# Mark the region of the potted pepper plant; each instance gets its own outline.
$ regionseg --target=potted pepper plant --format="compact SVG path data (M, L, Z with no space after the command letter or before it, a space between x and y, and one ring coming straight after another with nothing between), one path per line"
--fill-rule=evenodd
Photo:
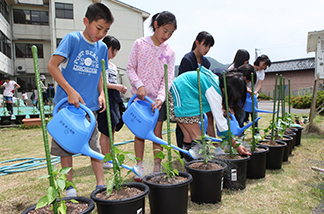
M204 158L201 160L193 160L185 164L186 171L191 174L194 180L190 184L190 191L191 201L199 204L204 203L216 203L221 201L222 192L223 186L223 179L224 171L227 166L224 162L213 160L212 161L213 155L208 151L212 151L216 149L212 142L207 139L205 135L205 129L204 125L209 123L204 123L204 119L202 105L201 89L200 78L200 72L197 68L197 73L199 96L199 101L201 124L201 130L202 134L199 141L197 141L201 148L198 153Z
M92 200L81 197L66 198L62 198L61 193L63 191L70 185L75 186L72 182L66 180L66 175L71 168L64 168L58 171L56 168L51 166L51 160L48 141L48 136L46 128L45 115L43 101L42 93L41 92L40 77L38 65L37 50L36 46L32 46L33 59L34 63L35 75L37 86L37 90L39 95L41 119L42 123L42 130L45 153L47 165L48 175L43 176L42 178L48 178L50 185L47 190L47 194L39 200L37 204L27 209L22 213L26 214L35 211L37 214L37 209L48 205L50 210L53 210L54 214L59 214L57 213L66 214L68 204L75 204L76 200L80 202L76 204L86 203L85 208L83 213L90 213L94 208L94 204ZM71 203L66 201L71 201Z
M224 178L224 188L234 190L240 190L245 188L246 186L247 163L250 158L250 155L241 155L237 154L237 152L234 148L240 147L240 143L235 142L235 138L233 136L231 131L230 120L229 109L226 80L225 73L223 70L224 91L225 93L226 112L227 116L228 131L226 136L219 136L223 138L221 145L223 147L228 147L228 153L224 154L215 155L215 159L225 162L228 166L225 171Z
M268 169L281 169L284 151L284 149L287 145L286 143L275 139L275 127L276 129L275 114L276 102L277 86L278 74L276 74L275 89L274 100L272 120L271 119L270 124L264 131L265 133L269 132L270 129L271 131L270 136L268 139L262 140L258 143L266 146L269 148L269 153L267 154L266 167ZM278 129L277 136L279 136L279 131L282 129ZM278 110L277 113L279 112Z
M255 117L254 119L255 113L255 108L252 108L252 122L253 120L252 129L252 139L250 143L251 144L250 151L252 155L249 157L251 157L247 165L247 178L252 179L257 179L264 178L266 173L266 161L267 153L269 152L269 148L265 146L257 145L258 141L259 143L259 138L255 134ZM252 72L251 74L251 82L253 83L254 81L254 77ZM255 100L256 99L252 98L252 106L256 105L254 104ZM251 84L252 88L252 91L254 91L254 85L255 84Z
M113 165L113 175L105 188L101 188L94 190L91 194L91 198L96 202L98 214L107 213L108 209L110 214L131 213L145 213L145 197L149 192L149 188L145 184L141 183L127 183L121 173L121 169L120 165L124 163L126 157L135 162L136 162L135 157L130 154L132 152L123 151L114 146L113 139L114 138L110 137L111 154L110 152L104 157L103 162L112 161ZM108 93L106 81L106 77L105 60L103 59L101 60L102 68L102 73L104 85L105 98L107 111L107 116L109 136L112 136L111 118L109 108L110 110ZM128 171L127 175L132 171Z
M180 172L172 167L172 153L170 129L169 103L168 92L168 81L167 64L164 64L165 78L166 100L167 122L168 144L167 146L161 145L166 149L167 153L167 159L166 163L162 163L163 171L147 175L143 178L143 182L150 187L149 199L150 207L151 214L162 214L166 213L183 214L187 213L188 205L188 188L189 184L192 180L192 176L186 172ZM160 151L154 156L161 159L165 158L164 152ZM180 156L179 152L173 151L177 154L177 158L183 166L184 163Z
M15 124L21 124L23 123L22 120L25 119L26 115L22 113L24 112L20 110L20 100L18 100L17 111L17 115L14 116L16 117Z

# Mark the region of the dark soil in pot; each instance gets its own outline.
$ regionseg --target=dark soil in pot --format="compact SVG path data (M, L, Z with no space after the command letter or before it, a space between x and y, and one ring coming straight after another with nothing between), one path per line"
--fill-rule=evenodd
M286 143L278 140L273 141L269 140L263 140L259 142L260 145L264 145L268 147L269 148L269 152L267 153L266 168L269 169L281 169L284 151L284 149L287 145Z
M85 214L90 213L94 210L95 206L94 202L91 199L83 197L67 197L62 199L68 202L66 202L67 210L67 214ZM36 204L31 207L25 210L24 210L22 214L52 214L54 213L50 205L45 206L45 207L34 210L36 208ZM67 200L72 200L70 199L74 199L78 201L80 203L74 203Z
M264 178L266 173L266 167L267 153L269 152L269 148L265 146L259 145L256 149L256 151L251 152L249 148L248 151L253 155L249 156L251 157L247 164L247 178L252 179L257 179Z
M148 186L142 183L128 183L121 186L127 189L121 190L121 195L119 195L115 192L117 195L113 194L111 198L105 199L106 197L105 192L106 194L106 188L98 189L94 190L91 194L91 199L96 203L97 207L98 214L102 214L107 213L111 214L134 213L145 213L145 197L149 192ZM136 195L128 198L125 197L132 195L134 194ZM133 188L138 190L131 189Z
M247 163L250 158L250 156L246 155L235 155L232 159L229 154L223 154L221 155L216 155L214 159L215 160L221 161L226 163L227 164L227 168L225 169L224 176L224 188L234 190L241 190L245 188L246 187L247 167Z
M174 181L168 180L170 179L165 180L157 181L158 179L153 177L165 177L167 173L155 173L147 175L143 178L143 182L150 188L149 198L150 208L150 214L187 214L188 204L188 194L189 184L192 180L192 176L188 173L184 172L179 172L180 180L185 180L177 183L171 184ZM159 183L153 183L149 181L156 181ZM158 184L161 183L166 183L168 184Z
M288 161L289 155L289 151L291 148L292 144L292 140L293 140L291 136L285 135L283 135L283 137L278 136L274 136L275 141L276 140L279 140L286 143L287 145L288 146L284 147L283 156L283 161L286 162ZM267 138L265 139L271 139L271 136L269 135L265 137Z
M218 161L210 161L206 164L201 160L193 160L185 165L187 172L191 174L193 178L193 180L190 184L191 201L199 204L204 203L216 203L221 201L221 198L223 186L223 179L224 171L227 166L224 162Z

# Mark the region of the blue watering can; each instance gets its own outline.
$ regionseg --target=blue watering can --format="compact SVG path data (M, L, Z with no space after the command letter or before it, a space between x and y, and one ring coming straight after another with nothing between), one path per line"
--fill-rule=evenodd
M252 103L252 98L250 94L248 92L247 95L245 103L243 107L243 109L247 112L253 112ZM254 96L254 110L255 112L266 113L274 113L271 111L261 110L257 108L257 99L255 95Z
M53 117L46 127L49 133L53 138L62 148L71 153L75 154L80 153L87 156L100 160L104 160L104 155L101 154L91 149L88 142L92 134L96 124L96 119L94 115L91 110L81 103L79 102L80 108L76 108L75 106L68 103L67 98L63 98L54 108L53 113ZM121 164L122 167L132 171L139 176L143 176L142 175L141 171L137 165L132 168L129 166ZM59 108L66 103L69 105L61 109L58 113ZM88 114L90 118L90 123L86 118L86 114ZM111 163L113 161L108 161Z
M131 131L134 135L142 139L146 139L162 145L168 145L167 142L159 138L154 134L154 130L159 116L159 110L155 109L154 115L152 111L151 103L154 103L149 97L145 96L146 101L142 100L137 100L133 102L137 95L135 94L129 101L126 111L123 114L122 118L125 124ZM195 152L191 149L188 151L178 147L171 144L171 147L196 159L197 156Z
M208 118L206 114L204 112L203 116L204 128L204 133L206 137L205 136L205 140L210 140L214 142L222 142L222 140L220 139L209 136L205 133L207 133L208 122ZM199 122L200 128L201 129L202 129L201 126L201 122Z
M251 122L243 127L242 128L240 127L238 122L233 114L229 113L230 117L231 115L230 124L230 128L233 135L238 136L246 129L250 127L253 123L254 122ZM217 131L217 135L219 136L221 135L219 129L218 131L217 123L216 125ZM259 118L255 119L255 123L256 122L262 117L257 117Z

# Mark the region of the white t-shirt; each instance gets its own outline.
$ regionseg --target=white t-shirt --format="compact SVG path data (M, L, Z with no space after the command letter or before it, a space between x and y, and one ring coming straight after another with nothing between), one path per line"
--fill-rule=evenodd
M109 62L108 66L109 66L107 70L106 68L106 77L107 83L116 84L118 84L117 79L117 72L118 74L117 68L113 63Z
M10 91L14 90L16 84L17 84L16 82L11 80L11 81L8 82L10 83L4 82L3 85L5 88L4 92L4 96L11 97L12 97L14 93L13 93Z
M256 71L257 80L254 86L254 90L255 89L257 85L259 80L263 81L265 78L265 71L263 70L258 70L260 71ZM251 90L252 88L251 83L250 81L247 85Z

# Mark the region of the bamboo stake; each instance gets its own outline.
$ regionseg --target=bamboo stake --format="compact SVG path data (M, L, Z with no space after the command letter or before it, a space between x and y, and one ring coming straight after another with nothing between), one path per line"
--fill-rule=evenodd
M291 91L290 86L290 77L288 80L288 85L289 95L288 93L289 98L288 96L289 102L288 101L289 108L289 114L291 114L291 93L290 89Z
M272 126L271 137L271 141L275 140L274 139L274 130L275 116L276 100L277 90L277 86L278 74L276 74L275 87L274 99L273 108L273 116L272 121L273 125Z
M197 72L198 89L199 95L199 100L200 116L201 124L201 128L202 138L201 136L203 147L204 164L208 163L207 155L206 146L204 127L203 112L202 104L201 87L200 74L200 70L198 67Z
M253 120L252 129L252 144L251 151L255 151L256 149L256 145L254 135L255 137L255 111L254 104L255 106L254 93L254 76L252 72L251 75L251 81L252 97L252 122Z
M108 125L109 141L110 139L111 155L112 159L115 185L117 190L120 188L118 180L116 174L117 176L117 167L119 167L116 160L115 155L114 145L112 132L111 119L110 111L109 98L107 86L106 74L105 61L104 59L101 60L102 70L103 82L105 98L106 108L106 112Z
M43 100L42 91L40 81L40 77L38 59L37 52L37 48L34 44L32 47L33 60L34 64L35 76L37 88L38 97L40 109L41 123L45 152L46 159L50 186L54 186L54 177L53 179L51 160L49 148L48 139L45 116ZM53 205L53 210L55 214L57 214L58 213L56 200L54 200Z
M169 93L168 86L168 70L167 72L168 67L167 64L164 64L164 68L165 82L165 89L166 107L167 125L167 132L168 146L171 146L171 136L170 121L169 104L169 100L168 91ZM169 168L168 172L169 174L172 170L173 172L172 161L172 154L170 148L168 151L168 160ZM172 174L168 175L170 177L171 175Z
M226 110L227 116L228 132L228 140L230 147L230 156L232 160L233 157L232 144L231 140L232 141L230 125L229 110L228 100L227 87L226 80L225 71L223 71L223 75L224 87L225 94Z

